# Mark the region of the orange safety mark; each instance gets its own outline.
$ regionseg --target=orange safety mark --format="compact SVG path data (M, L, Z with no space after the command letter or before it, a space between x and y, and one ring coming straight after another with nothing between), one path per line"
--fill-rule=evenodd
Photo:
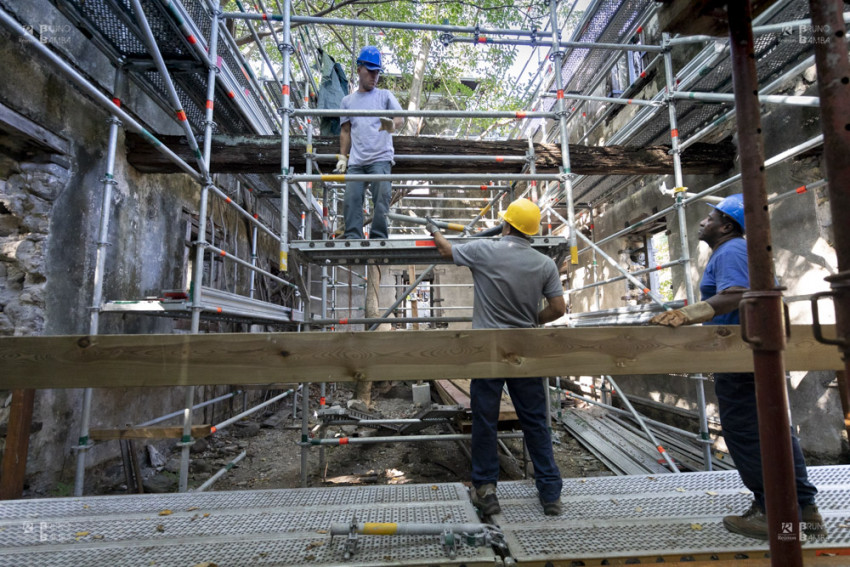
M345 437L344 438L340 438L339 443L341 445L345 445L349 444L349 438Z
M479 37L478 40L479 43L485 43L487 42L487 38L485 37Z
M557 92L557 98L559 99L563 99L564 97L564 93L563 89L559 89Z
M221 256L226 256L226 252L223 250L221 250L220 253Z
M258 214L256 213L254 213L253 217L254 219L258 219Z
M344 319L340 319L339 323L342 324L347 324L348 322L348 318L342 318Z
M217 430L218 429L214 426L212 426L211 429L211 434L216 432Z
M658 447L657 445L657 450L662 454L666 452L663 446L659 445Z
M232 199L230 197L226 197L226 203L228 203L232 202Z
M636 32L636 33L640 34L643 30L642 26L639 26Z
M325 405L326 403L326 397L322 396L319 401L320 405Z
M188 42L193 45L197 43L197 40L194 35L190 35L188 36L187 37Z
M671 132L671 137L674 138L678 138L678 130L676 129L672 129Z
M231 99L235 99L235 93L231 90L232 91L228 91L227 96Z
M663 269L662 268L662 266L660 265L658 265L654 268L657 270Z
M417 240L414 244L418 247L435 247L435 241L431 240Z
M222 311L223 311L221 307L217 307L216 309L218 313L222 313Z
M496 163L497 161L499 163L504 162L504 157L502 156L496 156Z
M646 71L644 71L640 73L640 78L645 78L647 76Z
M628 105L632 104L632 100L634 99L627 99L627 105Z
M795 191L797 192L795 193L801 194L807 192L807 188L805 185L798 187Z
M288 85L282 85L282 94L285 95L289 95L290 93L290 86Z
M186 121L187 117L185 111L181 109L180 109L176 111L176 115L179 121Z
M488 186L483 184L479 187L481 188L479 189L483 191L488 189Z
M268 17L266 13L263 13L262 16L262 20L267 21Z
M121 102L119 98L113 98L112 101L116 106L120 108L121 104Z
M522 119L526 118L527 114L525 112L519 111L521 112L516 112L516 118L518 119Z
M206 103L206 108L210 110L212 110L214 107L214 102L211 100L207 100Z
M650 293L650 289L648 288L644 288L643 291L643 293L648 294Z

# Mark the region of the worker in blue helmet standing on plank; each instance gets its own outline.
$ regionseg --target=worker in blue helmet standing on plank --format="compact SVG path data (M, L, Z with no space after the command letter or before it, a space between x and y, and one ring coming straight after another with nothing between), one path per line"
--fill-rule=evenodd
M701 323L709 325L740 325L738 305L749 286L748 259L746 242L744 238L745 228L743 194L734 194L722 200L700 223L699 238L711 247L712 253L700 283L701 301L683 308L665 312L654 317L650 323L675 327L682 325ZM752 506L742 515L725 516L723 522L727 530L755 539L768 540L769 536L765 507L764 490L757 413L755 378L753 373L714 373L715 389L724 439L744 484L753 494ZM792 447L795 469L797 494L801 515L801 531L811 538L825 538L827 532L815 501L817 489L808 479L806 464L797 439L792 430Z
M481 238L453 246L430 220L425 229L434 236L435 244L442 257L451 259L457 265L469 267L472 272L474 291L472 328L529 328L553 321L564 315L566 307L558 271L554 261L531 247L530 237L539 231L541 210L528 199L521 198L512 202L502 216L504 221L500 239ZM560 515L562 510L560 498L562 480L553 453L550 430L547 423L546 394L540 379L530 378L472 379L470 389L472 417L472 502L485 517L501 512L496 492L499 470L497 429L503 386L506 384L517 414L534 468L535 481L544 515ZM539 307L544 297L547 303L543 310Z
M335 172L356 175L389 175L393 164L394 152L391 134L402 127L403 120L400 116L395 118L368 116L342 116L341 120L340 151ZM388 239L388 223L387 219L391 198L391 181L346 181L343 209L345 228L343 239L365 239L363 228L364 220L363 210L367 184L371 186L373 209L370 238ZM341 108L345 110L401 110L401 106L391 92L376 86L383 70L381 53L376 46L366 46L361 51L357 61L358 89L342 99Z

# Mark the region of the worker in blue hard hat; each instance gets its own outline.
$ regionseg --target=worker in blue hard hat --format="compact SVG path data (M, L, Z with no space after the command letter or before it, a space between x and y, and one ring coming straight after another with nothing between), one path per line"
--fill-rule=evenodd
M740 321L738 307L743 295L749 288L749 279L743 195L735 193L713 206L707 217L700 222L699 238L711 247L712 253L700 283L701 301L683 308L665 312L654 317L650 323L675 327L688 324L703 323L710 325L738 325ZM745 486L754 494L750 509L742 515L724 516L723 523L729 531L757 539L768 540L769 534L765 510L764 487L757 416L754 373L714 373L714 382L724 440ZM815 501L817 489L808 479L805 461L793 428L791 434L798 502L801 511L802 531L810 538L826 538L827 532Z
M335 172L357 175L389 175L393 164L394 150L391 134L400 128L404 119L400 117L395 118L368 116L341 116L340 151ZM370 238L388 238L388 224L387 219L391 198L391 180L379 181L347 181L343 205L345 228L343 239L363 239L364 207L367 184L371 186L373 209ZM376 46L366 46L361 51L357 60L358 89L343 98L341 108L345 110L401 110L401 106L392 92L377 87L380 74L383 70L381 53Z

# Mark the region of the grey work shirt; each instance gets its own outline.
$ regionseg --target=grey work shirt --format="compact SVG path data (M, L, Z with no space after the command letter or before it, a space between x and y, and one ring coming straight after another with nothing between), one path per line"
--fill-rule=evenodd
M564 294L554 260L531 248L529 240L514 236L504 236L496 240L482 238L452 246L453 262L457 265L470 267L473 275L474 298L472 328L526 328L536 326L541 297L551 298Z
M352 117L344 116L340 118L341 126L350 121L351 125L351 143L349 165L369 165L377 162L388 161L393 161L394 151L392 137L389 132L380 129L381 124L379 117ZM349 94L342 99L341 108L355 110L401 110L401 107L394 95L389 90L374 88L370 91L362 92L358 90Z

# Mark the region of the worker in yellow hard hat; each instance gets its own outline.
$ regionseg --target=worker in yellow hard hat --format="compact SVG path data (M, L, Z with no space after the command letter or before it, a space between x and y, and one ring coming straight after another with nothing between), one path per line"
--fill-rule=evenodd
M564 315L566 309L563 291L555 261L532 248L529 237L537 233L540 225L540 209L530 200L522 198L512 202L501 216L504 221L500 239L481 238L453 246L432 222L425 227L434 237L436 246L442 256L472 270L474 288L473 328L529 328L553 321ZM520 422L535 471L535 481L545 515L559 515L561 511L560 495L562 486L560 472L554 459L550 433L546 418L546 394L540 379L528 378L472 379L470 390L472 417L472 501L485 517L501 512L496 492L499 470L497 451L497 426L502 389L506 383ZM546 308L538 309L543 297L547 300Z

